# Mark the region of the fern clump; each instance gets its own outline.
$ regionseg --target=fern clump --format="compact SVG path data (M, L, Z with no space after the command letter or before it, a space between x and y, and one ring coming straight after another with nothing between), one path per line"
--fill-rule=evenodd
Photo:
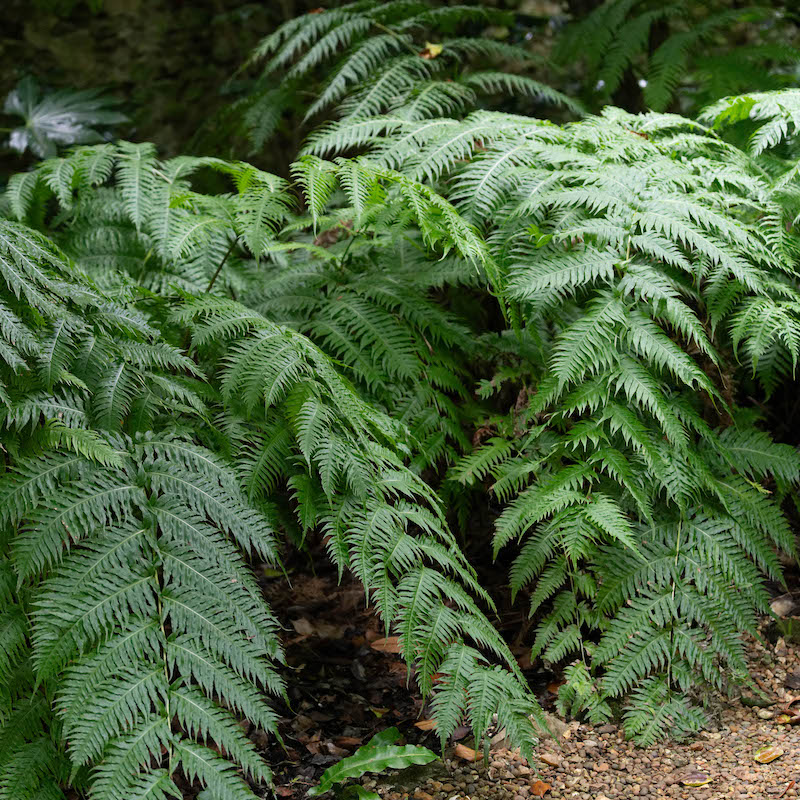
M242 717L278 738L271 698L283 696L279 627L250 570L251 559L279 568L283 551L321 538L337 570L356 575L430 704L442 744L466 721L480 740L495 723L530 759L540 718L516 660L483 611L495 605L448 525L454 517L466 528L476 502L495 510L492 549L510 562L510 589L535 618L532 656L565 669L558 710L602 722L621 712L627 734L642 744L695 731L703 724L702 701L728 679L748 680L743 639L768 609L767 580L781 581L780 553L797 553L782 503L800 479L797 450L772 438L760 404L793 379L800 348L796 92L727 97L694 120L672 114L632 114L616 108L564 125L475 107L479 96L509 91L564 102L511 66L533 66L525 49L452 33L497 19L492 11L404 2L357 3L291 20L262 43L263 76L240 109L261 143L300 86L322 84L307 117L331 110L334 119L311 133L284 179L240 161L190 155L162 160L153 144L122 142L75 148L10 179L0 201L0 413L4 456L0 478L0 631L0 797L168 798L196 784L222 800L257 796L269 786L271 771L237 721ZM602 37L642 3L604 4ZM671 65L652 86L665 105L677 79ZM670 9L647 16L631 34L638 42ZM636 61L613 50L615 81ZM661 45L686 56L694 39Z
M516 542L520 548L511 568L511 591L528 593L531 613L540 615L532 653L554 663L579 657L562 692L562 711L584 708L595 721L609 717L611 699L626 697L627 732L645 745L666 731L676 734L696 730L702 719L684 698L695 689L721 688L723 673L747 679L741 633L756 633L757 614L768 609L764 578L781 579L776 549L795 553L795 541L779 503L800 475L796 450L771 440L754 409L739 405L735 382L756 380L767 395L794 372L799 342L793 234L787 232L786 206L759 164L697 123L670 115L635 116L609 108L601 116L561 128L523 117L476 111L462 122L400 123L393 116L374 121L371 159L445 190L461 213L484 233L490 246L486 269L515 332L493 344L502 367L480 390L484 398L516 396L511 412L486 418L480 427L493 435L449 470L452 485L487 486L506 506L496 523L495 553ZM343 123L310 145L317 151L363 145L357 123Z
M295 167L312 215L300 218L287 182L245 164L206 158L158 159L152 146L123 143L78 149L11 180L3 201L10 219L0 222L4 294L3 415L12 459L0 481L3 509L6 632L3 769L0 790L15 799L72 785L100 799L175 795L177 773L223 797L248 797L271 773L236 722L239 715L276 735L274 714L263 697L283 693L277 625L246 565L250 557L279 566L280 536L301 547L308 531L324 531L333 562L357 575L389 631L396 631L423 695L431 695L442 742L466 716L479 734L497 717L513 739L530 755L536 710L512 655L477 603L491 603L447 528L440 500L405 462L414 455L418 471L440 454L374 405L396 383L430 369L441 384L421 399L423 410L458 389L457 368L421 344L466 338L456 321L430 303L391 334L380 328L397 308L412 309L412 299L385 283L363 296L364 328L344 327L338 339L308 329L333 351L355 338L346 355L374 342L372 363L355 377L361 392L300 329L287 304L271 312L264 269L285 283L295 268L346 274L347 260L334 249L315 242L314 226L330 230L325 208L353 208L353 238L388 249L412 225L418 230L418 247L483 263L487 245L439 194L397 172L363 162L324 162L309 155ZM229 176L235 191L213 195L196 192L190 178L201 169ZM392 371L391 350L407 348L408 372ZM29 770L33 750L50 753Z
M171 776L176 767L223 797L253 796L230 762L238 765L253 781L269 783L271 773L239 726L234 711L244 715L265 731L276 735L276 718L261 692L283 693L282 682L270 662L281 657L275 622L240 554L253 551L276 564L270 523L247 507L234 475L209 452L177 437L143 437L138 441L111 439L119 464L113 468L70 454L49 453L21 461L5 482L3 524L20 531L11 543L10 564L23 591L4 613L31 618L31 633L22 625L2 671L14 675L13 694L20 696L8 710L7 735L28 738L20 721L44 701L56 709L47 726L67 747L68 765L63 756L35 766L48 784L61 771L82 786L89 780L93 797L180 796ZM14 794L10 788L20 781L18 756L5 766L4 787L9 796L38 796L35 792ZM6 753L43 742L41 732L30 742L10 742ZM209 741L225 751L227 759L208 747Z
M127 296L113 298L101 292L45 237L17 222L1 221L0 229L5 345L2 354L4 444L11 459L2 480L3 581L2 612L4 637L1 704L0 797L64 797L61 788L70 783L96 797L179 797L172 773L178 768L224 797L254 796L234 764L256 783L269 781L271 773L237 723L236 713L245 715L264 730L276 734L275 719L263 693L283 694L282 681L271 664L282 657L276 624L242 557L250 552L277 564L272 521L246 501L236 474L215 455L172 429L177 421L198 423L205 406L187 384L200 373L192 361L166 342Z
M529 103L555 104L579 113L580 104L530 76L542 63L528 48L475 34L475 29L509 25L514 15L477 5L438 6L425 0L419 2L362 0L331 9L318 9L282 24L256 47L245 66L261 68L248 93L231 108L221 123L237 125L258 152L290 113L303 123L324 115L357 120L392 112L413 120L472 110L481 99L499 96L523 98ZM299 107L297 99L313 86L314 100Z

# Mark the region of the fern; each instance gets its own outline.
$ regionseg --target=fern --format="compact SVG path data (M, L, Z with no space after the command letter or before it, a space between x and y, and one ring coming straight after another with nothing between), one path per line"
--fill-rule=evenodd
M238 130L250 141L254 151L260 150L289 114L301 124L326 114L362 121L390 111L408 120L425 119L444 114L457 114L474 109L479 99L500 96L527 98L529 103L554 104L580 114L581 106L569 97L523 73L540 65L527 48L476 36L453 35L469 26L508 25L511 15L479 6L458 5L442 9L428 2L358 2L292 19L262 40L251 55L246 66L263 65L258 76L250 82L250 91L233 105L225 119L239 120ZM308 107L297 108L297 90L313 87L314 98Z
M268 525L245 508L235 477L206 450L169 438L114 441L121 463L115 470L75 457L58 468L60 493L48 492L53 468L51 457L32 457L6 478L3 495L9 501L2 525L21 530L12 543L11 562L24 585L21 602L32 617L31 681L55 694L55 708L75 777L82 766L95 766L93 788L102 797L103 771L117 759L128 759L129 772L119 775L113 791L132 797L150 783L137 773L151 769L154 757L161 762L161 748L135 750L140 741L131 735L142 724L161 726L173 769L181 763L189 775L192 768L180 759L184 746L179 735L169 729L174 715L187 736L210 737L257 780L269 780L269 772L222 704L246 710L269 732L276 733L274 715L259 697L260 686L280 694L283 685L268 661L280 657L275 623L239 555L224 535L269 559L275 558ZM184 648L181 663L170 654L173 648ZM71 526L73 519L89 527L80 531ZM190 651L197 658L190 666L185 660Z
M732 95L755 88L774 89L787 85L785 69L797 60L797 49L786 44L789 16L763 4L733 9L721 2L699 3L689 0L679 0L667 4L636 0L606 0L590 13L566 26L556 46L555 59L560 64L579 64L583 71L580 80L584 82L584 95L591 106L598 108L612 99L634 111L644 108L661 111L674 106L678 100L696 110L723 95ZM744 25L755 35L731 46L729 32ZM775 39L766 45L764 38Z
M276 736L276 719L263 694L283 694L277 625L245 563L250 555L277 566L280 512L292 487L300 529L324 531L334 563L355 573L388 627L397 629L421 690L449 707L438 728L443 743L465 716L483 733L496 709L529 757L535 736L529 716L537 712L510 652L475 601L490 602L447 528L439 499L405 462L413 454L417 471L442 457L441 435L452 456L467 444L457 424L437 425L430 412L466 394L458 364L432 349L450 343L468 347L465 329L432 302L416 303L431 279L409 286L361 263L359 253L379 242L387 259L410 245L409 275L430 257L469 258L478 274L487 258L485 243L441 195L398 172L366 162L303 160L296 169L310 195L323 189L316 217L295 222L287 183L242 163L181 157L162 163L151 146L122 144L75 151L37 168L35 192L15 191L9 208L20 221L2 221L9 354L2 375L11 464L0 482L9 579L21 592L3 598L8 644L1 669L17 681L13 696L46 709L3 750L4 791L33 795L46 783L100 797L177 796L176 772L223 797L247 797L270 780L270 771L235 721L239 714ZM340 254L311 241L313 225L325 226L325 198L336 190L347 213L358 213L357 243ZM339 308L320 305L311 322L287 313L296 270L318 275L308 287L350 283ZM469 650L466 640L506 665L498 669L478 657L467 693L433 682L453 649ZM202 168L228 175L235 191L212 196L194 192L190 178ZM428 377L426 392L406 391L404 420L391 419L374 404L395 400L394 386ZM353 357L355 387L305 332L339 355ZM28 752L37 746L53 751L30 776ZM224 243L213 262L203 256L216 241ZM22 221L42 223L50 237L35 232ZM249 306L225 296L244 290ZM63 204L65 213L50 217L52 202ZM267 263L273 282L258 279ZM180 276L178 287L159 275Z
M517 366L498 371L492 383L516 385L519 395L513 412L484 419L494 438L452 467L448 480L474 487L485 480L508 504L496 522L495 551L522 542L510 574L515 594L531 583L530 612L540 614L532 654L553 663L578 658L564 691L563 706L601 720L612 698L628 696L627 731L643 745L660 735L695 731L700 719L684 698L689 689L719 686L721 663L733 677L747 677L740 633L755 631L756 614L765 610L764 575L779 576L773 547L793 552L795 544L778 502L798 476L795 450L775 443L736 402L728 375L752 373L767 392L792 375L797 323L791 238L778 231L787 223L779 196L757 162L691 121L668 115L633 116L609 107L602 116L563 128L523 118L477 111L462 122L398 123L388 117L372 134L370 157L380 163L391 153L392 169L441 185L488 240L491 276L512 320L538 348L509 347ZM358 123L344 123L326 141L359 144ZM656 701L668 709L651 724L643 723ZM618 583L613 577L623 562L630 577ZM489 201L484 206L475 201L476 186ZM787 354L781 361L769 357L777 349ZM775 456L764 460L761 447Z
M153 145L122 142L75 149L11 180L0 209L0 422L5 430L2 493L0 796L171 797L188 781L224 798L262 794L271 774L236 719L278 733L267 697L283 694L278 626L246 564L252 558L279 567L281 549L322 537L333 564L356 575L431 704L442 744L466 720L480 739L495 720L529 759L541 719L513 656L482 610L494 606L447 524L449 513L464 525L478 500L495 508L494 554L511 551L511 592L536 616L531 655L566 668L558 709L601 722L621 707L626 733L641 744L698 730L705 693L748 675L742 640L768 606L765 580L781 581L779 552L795 553L794 535L780 506L800 477L796 449L774 441L754 402L792 379L800 344L797 286L795 97L791 92L726 99L695 121L672 114L634 115L613 107L569 125L474 108L480 96L506 92L559 101L546 86L502 66L533 63L526 52L500 42L441 33L497 18L481 8L361 3L292 20L264 41L255 59L268 60L255 96L240 106L255 122L277 120L300 81L307 85L344 49L308 115L334 108L337 119L316 130L284 180L239 161L189 156L161 160ZM677 30L653 53L654 87L665 105L695 39ZM675 11L669 7L635 21L627 32L638 47ZM605 40L641 3L614 3L603 6ZM638 62L621 39L606 68L612 83ZM710 14L703 37L729 23Z

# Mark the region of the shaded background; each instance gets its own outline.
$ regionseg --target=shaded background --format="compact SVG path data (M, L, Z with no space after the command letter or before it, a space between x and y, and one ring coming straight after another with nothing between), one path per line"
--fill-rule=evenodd
M199 128L232 98L224 90L257 42L287 20L320 6L320 0L268 0L258 3L235 0L106 0L96 12L86 0L2 0L0 12L0 101L23 75L34 75L43 86L75 89L102 88L123 102L121 108L131 119L130 124L116 127L116 134L135 141L155 141L164 157L193 150L209 151L209 144L195 141ZM550 40L571 14L579 14L600 4L597 0L571 0L570 4L549 0L491 0L482 4L520 12L518 30L500 33L517 40L533 29L537 34L530 46L548 52ZM284 130L282 140L266 154L249 157L263 167L275 167L275 160L284 156L290 160L296 151L293 132ZM0 151L0 172L7 174L24 167L25 162ZM330 2L328 8L344 3Z
M0 7L0 102L23 75L33 75L45 87L80 89L101 88L122 102L120 109L130 117L130 124L116 127L115 135L137 141L154 141L166 158L178 153L211 154L222 145L214 139L213 115L231 101L249 73L240 69L257 42L287 20L321 6L332 8L344 4L338 0L267 0L258 3L239 0L1 0ZM560 33L603 4L601 0L484 0L483 4L517 12L511 29L470 32L522 44L548 58ZM716 44L725 49L754 44L800 46L800 10L795 2L766 1L758 5L774 10L779 23L737 24L720 32ZM544 68L531 76L583 101L590 110L598 110L599 98L592 97L593 76L588 75L581 48L572 47L558 69ZM290 124L284 126L265 152L250 153L245 145L232 147L225 155L248 159L260 167L283 174L306 132ZM683 22L690 26L715 13L752 6L745 0L673 0L686 9ZM636 65L629 65L611 101L633 112L643 110L643 97ZM745 61L733 61L729 69L741 72L742 92L760 88L758 70L748 73ZM25 168L31 162L0 149L0 177ZM656 22L643 49L653 53L670 33L667 22ZM691 112L677 100L669 111ZM692 53L699 62L704 53Z

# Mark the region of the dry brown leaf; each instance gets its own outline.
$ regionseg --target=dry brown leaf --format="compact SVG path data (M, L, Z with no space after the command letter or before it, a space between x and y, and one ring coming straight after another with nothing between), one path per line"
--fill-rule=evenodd
M789 790L794 788L796 786L796 782L795 780L791 780L784 789L778 797L782 797L787 794Z
M477 755L476 751L460 743L455 746L454 753L455 755L464 760L471 761L475 761Z
M526 671L533 668L533 662L530 653L531 652L530 647L526 647L526 651L518 654L514 653L515 658L520 669Z
M768 745L759 749L754 756L754 760L759 763L766 764L770 763L784 754L783 749L776 745Z
M712 778L708 775L698 770L692 770L682 778L681 782L684 786L691 787L698 787L703 786L711 782Z
M434 720L430 719L425 719L414 723L417 728L425 731L434 729L436 724Z
M315 633L321 638L326 639L337 640L342 638L345 628L344 626L336 625L328 623L318 623L315 627Z
M299 714L293 719L292 726L295 731L301 733L311 729L314 725L314 720L308 716L303 714Z
M503 728L491 737L490 743L491 749L497 749L501 747L505 743L507 736L507 730Z
M340 237L341 233L341 228L336 227L319 233L313 241L314 246L321 247L328 247L336 243Z
M337 746L333 741L329 741L324 743L324 747L329 754L336 757L340 759L346 757L350 755L350 750Z
M362 743L362 739L357 737L342 736L334 739L335 744L340 747L359 747Z
M393 636L391 637L383 638L374 640L370 645L371 648L379 652L392 653L401 653L402 649L399 643L399 636Z
M451 734L451 741L458 741L464 738L469 735L472 731L471 727L466 725L460 725L455 728Z
M531 784L530 791L531 796L536 797L543 797L549 792L551 788L550 784L547 783L540 780L537 780Z
M789 617L796 608L796 604L792 594L785 594L776 598L770 602L770 607L774 614L780 617Z
M309 636L313 635L315 630L314 627L308 619L304 618L291 621L294 628L297 633L304 636Z

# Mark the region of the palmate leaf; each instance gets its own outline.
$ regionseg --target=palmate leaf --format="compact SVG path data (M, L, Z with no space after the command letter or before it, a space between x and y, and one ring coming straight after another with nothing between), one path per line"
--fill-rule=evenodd
M69 90L43 91L31 76L22 79L6 98L3 109L5 114L23 118L25 125L12 129L9 140L10 147L20 153L29 149L40 158L48 158L55 155L58 147L101 141L102 137L97 128L117 125L128 120L126 116L113 110L115 102L96 90L73 91Z

